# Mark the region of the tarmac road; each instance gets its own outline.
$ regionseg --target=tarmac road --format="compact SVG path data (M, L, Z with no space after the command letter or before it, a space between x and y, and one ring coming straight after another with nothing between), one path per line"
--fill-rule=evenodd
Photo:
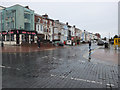
M101 58L95 57L96 53L96 50L98 50L97 53L99 53L98 46L94 44L92 44L92 49L96 49L95 50L92 54L93 54L92 58L89 62L88 58L83 57L87 54L85 53L88 53L88 44L82 44L84 45L75 46L71 46L67 48L58 48L54 50L42 51L37 52L15 53L14 52L10 53L2 53L2 59L3 63L1 67L3 74L2 72L3 80L2 78L3 88L117 88L118 86L118 68L117 64L113 63L110 63L103 60L100 61Z

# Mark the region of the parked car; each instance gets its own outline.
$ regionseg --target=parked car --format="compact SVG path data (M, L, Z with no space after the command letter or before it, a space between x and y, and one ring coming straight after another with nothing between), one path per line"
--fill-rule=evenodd
M92 41L95 43L98 41L94 40Z
M55 46L59 46L60 41L57 41L53 42L53 45Z
M55 41L53 44L53 45L58 46L65 46L63 45L65 44L60 41Z
M64 43L60 42L59 41L59 46L64 46Z
M97 46L98 45L102 45L103 47L104 43L102 40L98 40Z

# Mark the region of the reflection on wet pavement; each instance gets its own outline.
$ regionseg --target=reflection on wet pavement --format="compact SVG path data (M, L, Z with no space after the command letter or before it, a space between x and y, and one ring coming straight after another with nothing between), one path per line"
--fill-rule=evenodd
M109 47L111 48L106 49L103 47L101 47L95 51L92 55L93 59L94 57L96 62L96 59L100 61L98 62L108 63L106 64L110 63L118 65L118 50L116 50L115 51L114 46Z
M117 87L118 78L117 75L118 75L117 66L112 65L107 65L103 63L96 63L91 60L91 62L88 62L88 59L84 58L83 56L87 51L88 53L88 45L82 45L78 46L72 46L69 48L61 48L54 50L45 51L24 53L3 53L3 62L2 66L3 70L3 87L6 88L52 88L77 88L93 88L91 87L98 88L106 88L106 85L112 85L112 87ZM98 46L94 45L93 48L95 48ZM10 80L10 84L9 82Z

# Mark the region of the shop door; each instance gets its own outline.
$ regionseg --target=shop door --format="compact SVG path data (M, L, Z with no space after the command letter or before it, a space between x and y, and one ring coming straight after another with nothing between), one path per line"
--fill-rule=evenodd
M25 35L25 39L26 43L29 43L29 35Z
M19 44L19 34L16 34L16 43Z
M31 43L35 42L34 41L34 35L31 35Z

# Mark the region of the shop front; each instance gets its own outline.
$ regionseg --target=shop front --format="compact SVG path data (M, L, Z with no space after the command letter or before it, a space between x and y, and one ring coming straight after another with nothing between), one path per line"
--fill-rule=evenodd
M19 30L11 30L7 32L6 31L0 32L0 34L2 37L3 42L4 44L17 45L21 45L22 43L26 43L31 44L35 42L35 39L37 36L35 31L31 31Z

